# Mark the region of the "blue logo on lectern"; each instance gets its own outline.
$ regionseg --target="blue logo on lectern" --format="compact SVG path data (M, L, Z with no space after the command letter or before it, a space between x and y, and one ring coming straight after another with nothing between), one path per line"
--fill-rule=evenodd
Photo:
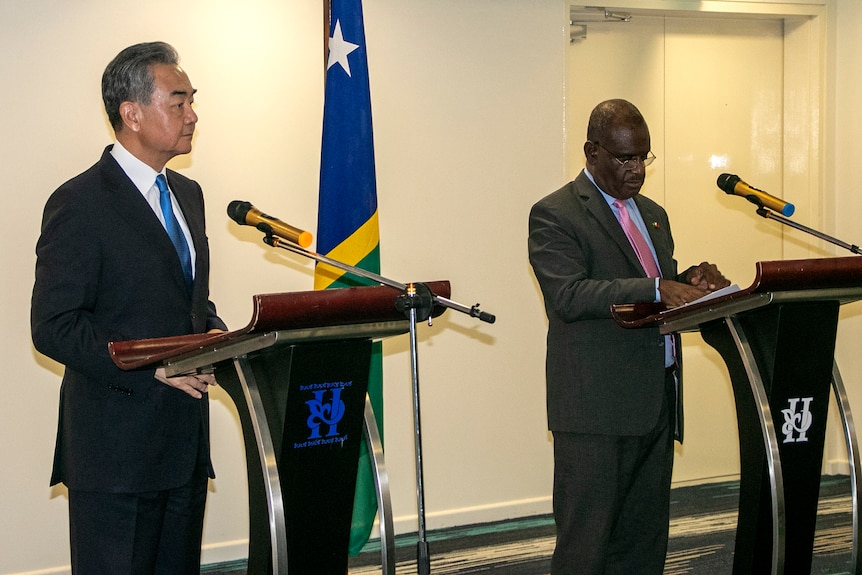
M295 449L300 449L330 445L347 442L349 433L339 434L338 425L346 414L346 405L342 397L342 392L353 385L353 381L338 381L336 382L324 382L308 384L299 386L299 392L310 392L312 398L304 402L308 407L308 413L306 424L310 432L307 440L293 444Z
M310 414L307 420L307 425L311 431L309 439L316 439L321 438L321 426L328 426L326 437L338 436L337 426L345 414L345 404L341 399L341 394L342 388L336 388L329 391L331 395L328 402L324 401L327 390L315 391L313 400L305 401L310 409Z

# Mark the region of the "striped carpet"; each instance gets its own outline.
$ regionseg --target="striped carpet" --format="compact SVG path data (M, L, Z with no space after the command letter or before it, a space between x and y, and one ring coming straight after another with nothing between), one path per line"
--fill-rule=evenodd
M551 516L539 516L464 527L459 527L432 531L427 534L431 555L431 575L548 575L554 543L554 528ZM664 575L728 575L732 572L733 552L738 500L738 482L725 482L672 489L670 542ZM812 575L850 575L851 523L850 481L847 476L823 476L821 483ZM349 575L377 575L381 574L379 541L371 540L357 557L349 558ZM416 555L417 534L413 533L396 537L396 575L417 574ZM212 565L203 567L201 572L211 575L246 575L243 561L228 565Z
M428 534L431 557L431 573L435 575L548 575L554 543L554 529L551 517L543 516L461 528L454 528ZM670 539L665 575L722 575L731 574L738 499L738 482L729 482L676 488L672 493ZM842 476L822 478L812 575L849 575L852 515L849 478ZM416 533L396 538L396 575L416 574ZM371 541L358 557L350 558L349 575L376 575L380 573L379 542Z

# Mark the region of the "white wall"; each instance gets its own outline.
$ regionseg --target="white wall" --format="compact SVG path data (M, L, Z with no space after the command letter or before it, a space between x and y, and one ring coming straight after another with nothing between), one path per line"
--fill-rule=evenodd
M542 306L526 257L526 218L531 203L564 181L563 134L564 4L559 0L399 1L365 0L377 161L383 273L400 281L450 279L454 300L498 315L492 326L451 311L421 332L420 367L422 391L428 527L549 511L551 459L544 418L543 356L545 327ZM8 206L0 218L2 320L0 335L6 370L4 398L0 402L0 574L62 570L68 563L65 491L48 488L61 368L33 351L29 338L29 301L42 206L55 187L94 163L112 137L100 104L99 83L104 66L120 49L135 42L162 39L175 45L195 87L199 124L193 154L172 164L204 185L213 261L212 296L229 325L239 328L248 321L253 293L312 289L311 263L261 245L257 231L230 223L224 209L232 199L244 199L296 225L315 228L322 110L322 1L167 2L20 0L1 0L0 5L0 134L0 163ZM225 393L213 392L214 457L218 478L212 482L205 533L205 563L244 557L247 522L244 465L238 423ZM386 344L386 440L395 514L401 531L416 530L410 380L406 337Z
M567 10L564 0L364 0L373 101L384 274L400 280L450 279L454 300L498 314L492 327L452 312L422 330L420 351L427 504L430 528L550 511L551 454L544 416L544 320L540 297L526 258L526 217L531 204L566 181L564 90ZM229 223L223 211L230 200L244 199L296 225L315 228L322 100L321 2L281 2L277 0L153 2L30 0L0 0L0 162L8 206L0 216L2 321L0 339L7 370L0 407L0 574L64 572L68 563L65 493L48 487L61 368L34 352L29 340L29 301L41 211L46 198L60 183L91 165L112 138L99 99L99 79L106 62L122 48L135 42L161 38L175 45L198 92L199 127L193 154L172 165L201 182L206 193L213 264L212 296L231 327L247 323L252 293L311 289L311 264L260 245L258 232ZM857 102L862 101L862 81L856 66L862 10L854 0L830 0L830 72L826 80L829 116L825 124L827 188L827 230L859 244L862 197L855 192L855 164L860 155ZM213 428L218 478L212 483L205 534L205 563L243 558L246 523L244 463L238 424L226 395L213 392ZM416 529L408 349L403 338L386 343L386 453L399 532ZM855 405L862 405L861 360L854 347L861 329L859 311L849 305L839 344L839 358Z
M857 173L862 153L860 102L862 102L862 71L859 66L859 56L862 51L862 4L851 0L830 0L829 41L828 48L830 55L830 76L835 80L826 96L827 124L833 128L824 135L828 159L825 174L825 186L829 200L826 212L829 233L851 244L862 245L862 194ZM859 350L862 339L862 303L842 306L836 353L836 358L846 386L850 403L855 409L857 426L862 413L862 355ZM842 250L841 255L848 254Z

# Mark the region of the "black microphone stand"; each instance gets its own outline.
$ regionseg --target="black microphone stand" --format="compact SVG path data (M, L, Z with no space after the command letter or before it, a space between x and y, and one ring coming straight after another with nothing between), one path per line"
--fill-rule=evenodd
M855 254L862 254L862 250L856 245L849 244L843 241L798 223L791 220L782 215L775 213L760 205L756 211L757 214L767 219L772 219L789 226L848 250Z
M430 550L426 534L423 459L422 452L418 360L418 351L416 329L418 321L430 320L434 303L466 314L488 323L494 323L496 319L495 315L480 311L478 303L468 308L447 298L434 294L425 283L400 283L377 274L327 257L287 241L272 233L272 229L266 224L260 224L256 227L265 233L264 243L276 248L280 248L337 268L347 272L402 291L396 300L396 308L407 316L409 323L409 329L414 426L414 436L416 463L418 523L417 566L419 575L430 575Z

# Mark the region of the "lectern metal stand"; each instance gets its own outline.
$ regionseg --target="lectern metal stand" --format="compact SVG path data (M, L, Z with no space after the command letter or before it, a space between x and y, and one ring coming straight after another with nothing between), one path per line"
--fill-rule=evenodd
M662 334L699 330L705 340L721 354L730 374L736 403L740 443L740 501L733 573L737 575L798 575L810 573L830 387L835 391L850 459L853 514L852 573L862 573L858 550L860 538L859 501L860 466L857 441L849 404L834 361L839 305L862 299L862 257L758 262L756 279L751 287L719 298L669 310L661 310L653 304L635 304L613 307L614 318L624 327L658 326Z
M394 573L394 547L391 511L381 445L366 392L371 341L409 332L409 322L396 307L400 292L388 285L253 296L253 318L245 329L222 334L207 334L109 344L113 359L123 370L164 366L168 375L213 370L236 405L243 428L249 484L249 573L344 575L360 439L365 433L379 481L377 488L384 573ZM427 287L443 297L449 297L449 282L430 282ZM434 305L428 315L437 317L446 309Z

